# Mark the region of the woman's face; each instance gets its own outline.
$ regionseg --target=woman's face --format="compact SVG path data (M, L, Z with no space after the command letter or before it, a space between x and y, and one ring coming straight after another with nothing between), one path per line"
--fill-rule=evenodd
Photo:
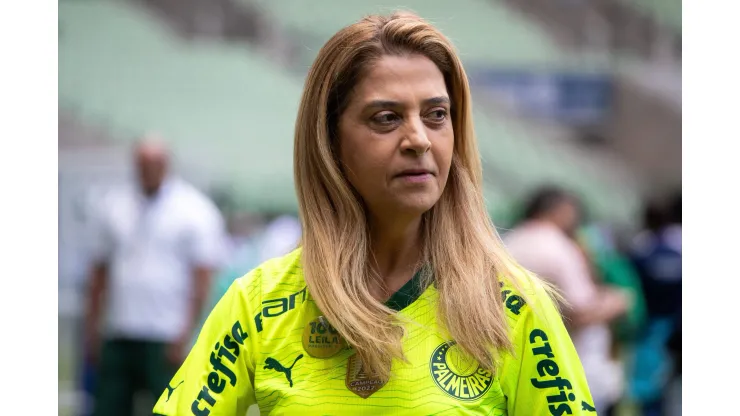
M432 61L421 55L385 56L376 62L354 88L349 104L339 119L338 128L341 161L348 179L364 200L373 217L396 215L414 216L423 214L438 201L446 184L453 152L454 135L450 111L450 101L443 75Z

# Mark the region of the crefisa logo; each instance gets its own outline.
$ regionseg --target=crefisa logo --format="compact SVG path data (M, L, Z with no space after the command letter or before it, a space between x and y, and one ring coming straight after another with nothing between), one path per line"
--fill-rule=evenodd
M430 373L437 386L448 395L462 401L474 401L486 393L492 384L493 378L491 372L482 368L474 359L463 353L462 349L458 347L453 340L439 345L434 351L430 359Z

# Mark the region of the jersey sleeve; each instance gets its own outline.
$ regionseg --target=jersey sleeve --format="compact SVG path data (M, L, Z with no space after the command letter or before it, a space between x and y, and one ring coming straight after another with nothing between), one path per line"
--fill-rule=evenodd
M255 271L234 281L207 318L193 347L183 363L159 398L153 409L153 414L170 416L193 415L200 416L245 415L249 406L256 402L253 387L255 367L253 358L258 344L255 340L257 334L250 316L254 316L250 308L249 304L259 304L260 283Z
M520 306L512 310L518 313L512 333L513 337L514 352L504 356L501 368L501 382L504 393L507 397L508 415L513 416L550 415L597 415L583 368L572 341L553 302L542 286L537 284L529 301L535 303L534 308L530 305Z

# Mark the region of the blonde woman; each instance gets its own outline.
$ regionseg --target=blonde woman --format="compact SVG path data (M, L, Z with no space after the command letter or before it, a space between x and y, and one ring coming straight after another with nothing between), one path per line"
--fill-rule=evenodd
M486 213L482 193L482 171L473 129L470 92L465 72L449 40L427 22L411 14L400 13L389 16L370 16L337 32L320 51L308 75L296 123L295 144L295 178L303 228L302 246L288 255L267 262L235 282L213 310L188 358L158 400L154 412L165 415L244 415L249 405L258 404L262 414L385 414L402 415L451 414L538 415L595 414L581 365L548 291L540 281L523 273L506 253Z

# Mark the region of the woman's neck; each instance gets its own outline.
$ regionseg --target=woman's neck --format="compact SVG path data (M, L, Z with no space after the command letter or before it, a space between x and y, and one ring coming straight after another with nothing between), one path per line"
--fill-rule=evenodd
M421 254L421 235L420 231L421 217L403 220L397 218L392 221L374 221L371 225L371 247L377 271L383 282L383 287L375 294L384 300L399 289L412 278L416 270Z

